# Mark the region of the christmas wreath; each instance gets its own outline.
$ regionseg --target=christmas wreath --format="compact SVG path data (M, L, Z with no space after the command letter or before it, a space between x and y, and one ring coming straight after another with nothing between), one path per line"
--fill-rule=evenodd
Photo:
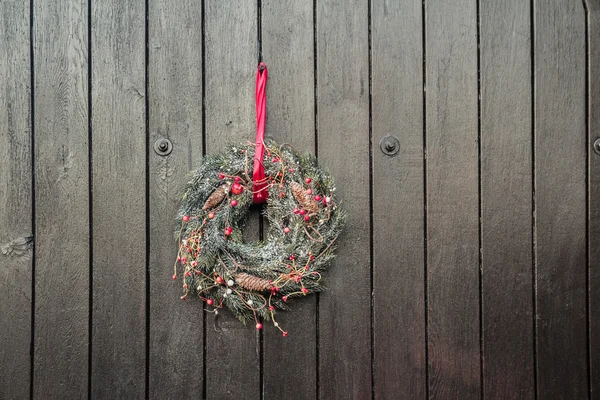
M276 321L276 310L287 310L290 299L321 291L324 287L322 274L334 257L335 243L344 223L344 214L334 199L335 187L332 178L318 165L314 156L300 154L289 145L269 141L264 144L262 162L265 177L258 180L248 174L257 149L254 143L241 146L232 146L224 153L205 156L197 169L193 171L183 194L183 202L178 217L179 224L177 230L179 248L173 279L177 279L178 271L183 277L184 299L192 293L197 294L216 313L225 306L243 323L254 319L257 330L262 328L261 320L270 320L286 337L287 333ZM266 191L268 198L264 212L269 224L266 240L247 243L242 240L242 230L251 205Z

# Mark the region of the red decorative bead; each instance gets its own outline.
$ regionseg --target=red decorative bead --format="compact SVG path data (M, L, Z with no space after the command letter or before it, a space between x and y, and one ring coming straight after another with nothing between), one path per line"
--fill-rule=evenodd
M301 215L305 215L306 214L306 210L303 209L299 211L300 216Z
M190 263L192 267L196 267L198 264L198 262L194 260L195 261L193 261Z
M304 287L301 289L304 294L308 294L308 292L309 292L307 288Z
M321 200L321 196L320 195L316 195L315 197L314 195L314 200L318 202L319 201Z
M290 255L289 259L292 260L296 259L295 258L295 255L291 254L293 255Z
M225 177L225 175L221 173L219 173L218 176L219 179L224 179Z
M175 274L173 274L172 279L175 280L177 279L177 275Z
M233 194L238 195L242 193L244 189L244 188L241 184L237 183L234 183L232 186L231 191ZM240 177L235 177L238 178Z
M189 216L185 215L182 217L183 222L188 222L189 220Z
M289 334L287 333L289 332L285 331L283 333L282 331L282 336L285 337Z
M256 325L256 329L260 330L261 328L262 330L263 325L261 323L257 323Z
M313 194L312 193L312 189L310 188L306 190L306 193L309 195Z
M274 306L270 305L272 306L269 306L269 310L272 311L274 310Z
M304 220L308 222L310 220L310 216L309 215L305 215L304 218Z
M285 228L284 226L283 232L286 234L290 232L290 228L286 226Z
M284 302L287 302L288 298L288 296L283 296L282 299Z
M237 200L233 199L232 201L231 199L231 206L235 207L235 205L236 207L238 203Z
M213 304L213 300L211 299L207 299L207 301L206 301L208 305L212 305Z
M311 178L306 178L305 181L307 184L311 183L312 179L311 181Z
M208 214L208 218L211 219L213 219L215 215L213 212L209 212Z

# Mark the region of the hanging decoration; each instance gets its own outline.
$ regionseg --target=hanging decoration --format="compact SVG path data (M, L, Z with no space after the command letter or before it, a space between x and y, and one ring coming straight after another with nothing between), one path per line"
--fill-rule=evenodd
M193 171L183 194L183 201L178 217L177 235L179 246L173 278L183 277L183 300L193 294L199 296L214 314L226 306L241 322L254 321L257 330L262 328L262 321L270 321L287 337L287 332L277 323L276 311L287 310L292 299L324 290L322 274L333 261L336 241L343 227L345 217L336 200L334 182L327 172L320 168L314 156L300 154L292 146L264 140L267 68L261 63L257 71L257 121L256 142L240 146L232 146L224 153L205 156L197 169ZM243 240L242 232L252 204L266 203L264 214L269 224L265 241L247 242Z

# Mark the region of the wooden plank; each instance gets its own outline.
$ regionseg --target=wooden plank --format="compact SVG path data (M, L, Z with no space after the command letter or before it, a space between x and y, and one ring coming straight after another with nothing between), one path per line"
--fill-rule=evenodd
M487 0L480 3L481 89L481 199L482 290L483 392L485 398L496 399L514 398L525 399L534 398L534 364L532 254L532 122L530 5L527 1L512 4Z
M33 234L32 218L31 102L30 67L29 2L1 2L0 7L0 90L0 205L0 300L0 365L2 369L0 376L0 398L7 399L30 398L30 363L32 280L32 263L30 239Z
M321 165L329 170L336 180L337 193L350 217L344 233L338 242L337 260L328 273L329 290L320 295L318 322L319 338L318 360L319 378L319 397L323 399L342 398L370 398L372 389L371 372L371 323L370 262L369 137L369 113L368 16L367 1L318 1L316 13L317 73L317 109L319 158Z
M148 84L150 145L162 138L169 138L173 144L173 152L167 156L161 156L150 150L149 208L150 216L150 272L149 395L151 399L184 398L201 398L203 389L202 369L203 365L203 305L193 299L185 303L179 299L182 294L181 279L174 283L171 279L172 267L178 247L173 239L174 219L181 200L179 195L186 180L188 172L202 154L202 23L202 9L197 1L189 0L167 1L153 1L148 4L149 44ZM183 350L193 343L193 351Z
M565 0L555 0L542 3L534 3L535 125L535 173L536 284L537 371L538 391L539 397L568 398L586 398L588 390L586 308L586 158L585 41L585 19L582 3Z
M267 87L267 118L266 133L280 143L289 143L301 152L315 152L314 79L314 67L313 6L312 2L300 2L292 0L263 0L261 8L262 20L262 50L263 58L269 69L269 81ZM316 296L311 296L305 299L291 303L292 311L277 314L278 323L290 334L284 339L279 330L275 329L269 324L265 325L264 336L263 393L265 399L280 399L298 397L298 389L302 388L302 398L316 398Z
M34 4L35 38L34 46L35 106L35 144L36 264L35 289L36 293L34 381L33 398L86 398L88 394L89 282L89 181L88 132L88 46L87 1L38 1Z
M91 394L93 399L140 398L145 396L146 306L146 185L144 177L146 173L145 84L145 8L143 2L131 0L111 0L92 3L92 84L93 254L93 288Z
M427 249L429 392L431 397L441 399L452 398L471 399L480 397L479 260L478 137L477 90L477 26L476 3L472 1L429 0L426 4L426 71L427 221Z
M405 393L416 399L426 397L426 363L424 283L424 249L423 88L422 1L417 0L392 4L387 1L372 1L372 116L373 152L373 275L374 351L374 393L376 399L397 398L399 393ZM380 140L391 134L400 140L400 151L393 157L384 154L379 147Z
M257 2L205 2L205 110L206 148L207 154L224 150L227 143L239 143L254 139L255 125L255 74L257 63ZM208 399L230 398L235 399L247 399L258 398L260 394L260 380L259 333L251 324L244 326L226 309L216 316L206 314L206 395ZM247 240L257 240L259 231L258 213L254 212L245 230Z
M596 78L600 75L600 0L587 0L588 18L588 30L587 34L589 50L588 79L589 90L588 119L589 195L588 199L589 213L588 227L589 231L588 267L589 287L589 324L590 346L588 350L590 357L590 367L591 399L600 399L600 268L597 267L600 263L600 150L597 154L593 149L593 143L600 138L600 80Z

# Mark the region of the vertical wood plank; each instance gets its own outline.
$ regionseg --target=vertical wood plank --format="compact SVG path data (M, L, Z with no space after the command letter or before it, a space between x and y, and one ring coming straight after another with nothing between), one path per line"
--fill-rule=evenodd
M323 399L342 398L370 398L372 389L371 362L370 254L369 143L369 42L367 1L317 1L317 109L319 158L321 165L328 169L336 179L337 193L349 215L347 227L339 241L337 260L328 273L329 290L321 293L319 315L319 397Z
M372 123L373 145L373 228L374 362L374 392L377 399L396 398L401 392L415 399L426 398L426 385L424 277L424 250L423 88L422 1L400 2L394 5L387 1L372 1ZM379 142L389 134L398 138L400 145L399 153L391 158L380 151Z
M29 2L1 2L0 7L0 92L0 205L0 300L0 368L0 399L28 398L30 393L30 358L32 282L31 239L32 233L31 128L30 39L29 31L30 15Z
M35 119L36 251L36 292L34 385L33 398L86 398L88 394L89 230L88 85L88 50L87 1L39 1L34 2Z
M479 294L479 209L478 188L477 38L476 2L470 1L427 0L426 5L426 91L427 201L427 248L429 380L430 397L442 399L451 398L471 399L480 397Z
M540 397L586 399L588 385L586 327L586 153L585 22L582 2L555 0L534 3L535 21L534 61L535 71L535 203L537 316L537 367L538 393Z
M252 1L218 2L207 1L205 5L205 108L206 150L208 154L225 150L227 143L245 142L254 138L255 126L255 75L258 54L257 39L257 3ZM227 310L222 310L217 316L206 314L206 395L208 399L230 398L235 399L247 399L258 398L260 394L260 376L259 333L252 325L244 326ZM246 240L257 240L259 231L258 213L254 212L252 220L245 226Z
M315 152L314 79L314 67L313 6L312 2L300 2L292 0L263 0L261 8L262 20L262 50L263 58L269 69L269 81L267 87L267 118L266 133L280 143L289 143L300 151ZM265 399L282 399L298 397L298 388L302 388L301 398L315 398L317 390L316 347L316 295L291 303L292 311L279 313L277 318L280 325L290 334L284 339L279 331L267 323L264 332L264 361L263 372L264 378L263 391Z
M491 399L517 398L530 399L534 397L533 313L532 250L532 122L530 4L526 2L509 3L484 0L480 2L481 86L481 159L482 259L483 377L484 397Z
M93 297L91 394L94 399L125 398L132 399L143 398L145 393L146 312L146 181L145 76L145 8L143 2L131 0L92 1L92 85L93 255Z
M589 235L588 265L589 287L589 332L590 346L588 350L590 355L590 365L591 399L600 399L600 268L597 267L600 263L600 150L597 154L593 149L593 145L596 140L600 140L600 80L596 78L600 75L600 0L587 0L588 24L588 30L587 34L589 47L588 82L589 86L588 123L589 191L589 219L588 223Z
M201 398L203 389L203 305L191 298L187 305L178 298L182 295L181 280L175 282L171 281L172 265L178 247L173 239L174 219L181 200L179 195L192 165L202 154L202 8L199 1L189 0L171 1L150 1L148 10L149 36L148 94L149 98L150 172L149 186L150 238L149 268L150 272L149 393L150 399L185 398ZM173 144L173 152L167 156L156 155L152 147L155 141L167 137ZM184 350L190 346L193 351Z

